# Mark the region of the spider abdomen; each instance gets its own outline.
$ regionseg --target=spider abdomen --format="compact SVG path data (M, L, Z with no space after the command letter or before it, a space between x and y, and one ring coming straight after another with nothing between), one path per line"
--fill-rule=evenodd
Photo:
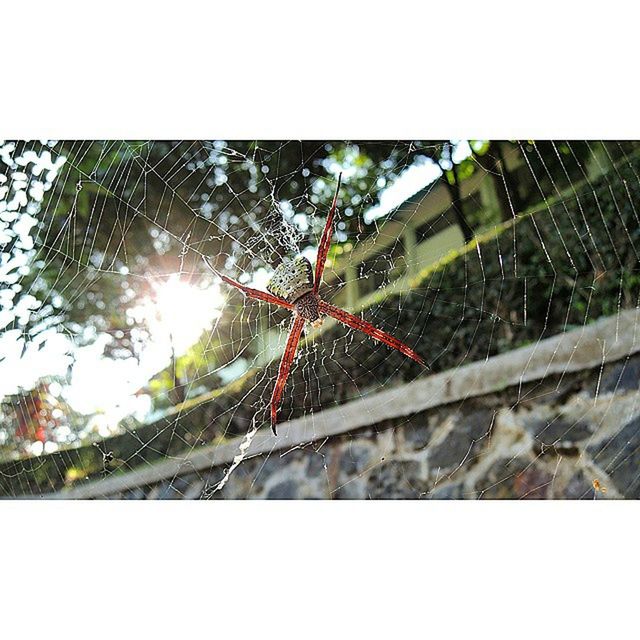
M267 290L275 295L279 296L292 303L304 295L312 291L314 283L313 270L309 261L304 256L299 256L291 261L284 261L276 268L272 277L267 284Z
M312 323L316 323L320 320L319 299L318 295L312 292L310 292L303 295L294 302L294 309L299 316Z

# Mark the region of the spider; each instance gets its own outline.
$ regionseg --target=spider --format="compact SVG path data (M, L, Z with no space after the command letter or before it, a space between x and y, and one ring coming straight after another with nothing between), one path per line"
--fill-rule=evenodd
M268 293L245 286L220 273L222 281L240 290L248 297L277 305L291 311L293 315L293 320L279 368L278 377L272 393L270 407L271 425L272 431L276 436L277 412L305 322L309 322L314 326L319 326L322 322L322 316L327 315L351 328L356 329L398 351L424 366L424 360L414 351L401 341L362 319L321 299L318 292L331 242L333 222L341 180L340 174L332 203L322 235L318 250L314 275L311 263L304 257L300 256L291 261L282 262L275 270L273 276L266 286Z

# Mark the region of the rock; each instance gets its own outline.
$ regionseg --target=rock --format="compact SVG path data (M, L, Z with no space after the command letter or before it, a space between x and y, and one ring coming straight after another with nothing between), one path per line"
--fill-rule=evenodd
M599 393L624 393L628 391L637 391L640 386L640 360L637 358L632 358L627 361L623 361L614 365L611 370L603 374L599 389Z
M177 497L170 487L170 483L165 481L158 485L157 490L153 498L157 500L162 500L173 499Z
M187 500L196 499L200 499L203 495L205 487L205 481L202 479L194 479L190 484L188 489L184 493L183 499Z
M261 456L244 460L234 469L220 493L219 497L226 499L244 499L251 498L260 493L271 476L283 467L286 463L276 453L267 457ZM213 486L217 484L218 480Z
M558 446L565 447L585 439L592 435L592 430L590 426L583 421L572 422L560 416L557 416L550 420L531 420L525 421L525 427L534 437L539 443L545 446L560 445Z
M261 456L257 459L259 462L256 473L259 478L263 483L275 473L281 469L284 463L283 459L279 456L277 452L266 456ZM243 466L245 461L236 469L236 470ZM288 456L284 457L288 459Z
M370 466L375 455L375 448L372 444L365 442L356 442L346 445L343 450L340 459L340 473L347 478L360 475Z
M491 430L495 414L489 410L481 410L458 418L455 425L440 444L434 446L428 453L428 460L431 473L436 474L451 471L460 466L463 462L472 464L478 452L482 448L484 440Z
M181 499L184 491L188 490L188 483L182 478L178 477L170 481L161 483L157 499L162 500L166 500Z
M560 497L571 500L575 500L594 499L594 491L592 483L586 477L583 471L579 470L569 480Z
M520 499L543 499L548 497L551 490L551 484L554 477L543 469L534 465L528 467L520 473L516 475L513 484L515 497Z
M459 483L457 484L449 484L436 487L428 494L428 499L443 500L452 500L463 499L463 485Z
M150 490L147 494L146 497L147 500L153 500L157 499L160 492L163 486L159 484L155 484Z
M618 489L626 498L640 499L640 416L627 423L613 438L587 447L587 451L591 456L594 462L610 476Z
M279 483L272 487L268 492L266 498L276 500L290 500L298 498L298 488L297 483L293 480L286 480Z
M329 491L326 481L306 481L299 486L299 492L297 496L298 499L307 500L322 500L330 498Z
M567 379L559 383L550 384L546 381L536 381L527 385L527 391L523 393L523 397L535 397L535 406L556 406L565 404L567 400L571 395L575 395L581 391L581 386L578 380Z
M431 438L433 432L433 428L430 424L426 412L423 412L411 418L408 423L402 426L401 429L404 435L404 440L410 450L420 450L427 446Z
M374 499L418 499L426 488L426 479L421 477L421 466L419 462L411 460L407 461L392 460L381 464L372 471L367 484L367 497Z
M140 500L144 499L145 495L144 489L142 487L139 487L129 490L123 495L123 499L132 500Z
M553 476L525 458L510 459L505 458L495 463L492 467L476 484L476 488L479 498L488 499L541 499L549 496Z
M306 474L311 477L317 477L322 474L325 474L325 464L328 468L332 453L332 449L328 447L323 447L323 449L318 452L311 450L308 451L308 458Z
M359 500L367 498L367 481L361 477L339 487L331 496L335 499L354 499Z

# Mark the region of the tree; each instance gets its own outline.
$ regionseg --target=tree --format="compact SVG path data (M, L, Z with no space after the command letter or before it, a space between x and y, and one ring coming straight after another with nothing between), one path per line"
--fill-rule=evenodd
M11 396L3 399L0 403L0 458L9 453L20 452L29 453L31 445L38 442L43 445L48 442L57 443L66 443L73 435L70 426L75 414L59 395L52 392L50 383L41 382L32 390L22 390Z
M208 256L216 268L237 276L277 262L291 249L291 233L303 247L314 243L330 201L334 178L329 172L336 163L349 166L352 175L342 191L341 240L356 234L360 239L376 229L362 224L361 211L376 202L380 190L415 160L421 148L419 143L245 142L125 142L68 141L59 143L22 142L4 145L2 157L17 218L28 215L35 225L31 231L32 248L27 248L15 231L2 254L16 263L11 282L15 292L13 303L5 309L9 329L16 328L31 336L46 328L59 327L71 333L77 343L94 339L100 332L113 335L113 355L130 355L145 331L125 312L149 292L149 278L175 273L194 279L209 277L200 258ZM32 307L20 317L16 312L19 299ZM41 165L43 156L49 160L44 181Z
M346 176L340 196L341 213L336 242L362 241L377 228L363 223L363 212L377 203L380 192L415 162L428 159L441 166L455 216L467 242L473 237L475 220L468 218L460 185L476 170L484 167L495 184L504 221L555 188L559 175L575 181L590 150L588 143L472 143L469 157L456 158L457 143L450 141L382 141L322 142L314 141L156 142L122 141L68 141L56 143L24 142L0 145L0 173L5 174L5 211L0 230L7 240L2 247L4 282L11 290L1 298L0 323L31 337L45 330L69 331L77 345L90 341L103 332L112 336L109 352L115 356L133 355L146 336L145 327L128 312L149 292L149 281L175 273L192 280L211 278L201 259L208 256L215 268L236 277L276 263L294 247L302 249L315 243L331 198L336 173L342 166ZM504 147L517 146L530 179L512 176L504 160ZM225 320L218 328L224 334Z

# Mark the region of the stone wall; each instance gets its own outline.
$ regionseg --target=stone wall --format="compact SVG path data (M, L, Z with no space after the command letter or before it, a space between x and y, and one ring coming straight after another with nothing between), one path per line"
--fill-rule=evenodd
M106 452L102 478L86 477L56 493L33 494L44 498L189 499L360 499L615 498L640 498L640 309L633 309L493 357L378 391L341 405L280 424L277 438L256 421L243 437L189 448L160 461L132 466Z
M228 464L177 475L153 483L101 495L98 490L93 497L148 499L212 498L217 499L525 499L558 498L571 499L640 498L640 356L636 355L590 370L558 376L455 403L308 444L286 451L267 452L245 460L237 467L222 490L213 492Z

